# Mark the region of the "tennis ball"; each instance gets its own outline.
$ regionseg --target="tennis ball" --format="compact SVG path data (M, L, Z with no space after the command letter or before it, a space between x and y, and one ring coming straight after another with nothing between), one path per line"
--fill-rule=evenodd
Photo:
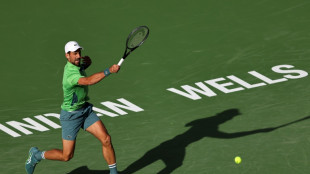
M235 158L235 162L236 164L240 164L242 160L241 157L237 156Z

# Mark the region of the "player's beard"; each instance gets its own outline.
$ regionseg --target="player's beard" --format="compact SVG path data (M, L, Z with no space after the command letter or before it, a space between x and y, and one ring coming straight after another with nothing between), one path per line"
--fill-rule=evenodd
M76 66L80 66L80 58L76 58L74 61L74 63Z

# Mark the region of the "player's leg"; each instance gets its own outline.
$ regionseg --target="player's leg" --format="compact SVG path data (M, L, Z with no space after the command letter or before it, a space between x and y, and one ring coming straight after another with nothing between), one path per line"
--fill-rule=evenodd
M89 132L93 135L101 142L103 155L104 158L108 164L110 169L110 174L117 174L116 160L114 150L111 142L111 138L107 130L102 122L98 117L93 111L92 108L92 104L88 104L88 106L84 109L84 113L87 114L87 118L86 118L82 127L84 130Z
M73 157L75 146L75 141L65 140L63 138L63 148L62 150L58 149L55 149L47 151L39 151L39 149L35 147L32 147L29 151L29 156L27 160L26 159L25 167L27 174L33 174L34 171L37 164L43 159L55 160L64 161L68 161Z
M99 120L93 124L86 129L86 131L90 132L93 135L100 141L102 145L103 155L108 164L114 164L116 161L114 150L111 142L111 138L101 120Z
M107 130L101 120L99 120L97 121L86 129L86 131L90 132L93 135L101 142L102 146L102 150L104 159L105 159L109 166L111 174L112 173L117 173L116 164L116 159L114 149L111 142L111 138L107 131Z
M66 140L64 139L62 140L63 144L63 149L54 149L47 151L46 151L44 155L45 159L54 160L64 161L68 161L73 158L75 147L75 140Z
M62 137L63 149L54 149L47 151L46 151L44 155L45 159L63 161L68 161L72 158L74 154L76 138L79 131L83 124L84 120L82 111L68 112L63 110L61 111L60 120L62 128Z

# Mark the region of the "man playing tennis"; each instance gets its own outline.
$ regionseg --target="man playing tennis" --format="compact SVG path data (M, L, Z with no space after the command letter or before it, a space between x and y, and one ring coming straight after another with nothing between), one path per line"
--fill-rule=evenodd
M28 174L33 174L35 168L37 163L44 159L64 161L68 161L73 158L77 134L81 127L95 136L102 144L103 156L110 168L110 174L117 174L116 161L114 150L111 142L111 138L102 122L92 110L92 104L88 103L88 85L92 85L97 83L112 73L118 72L120 67L118 65L114 65L101 72L99 72L87 77L85 71L91 64L91 60L88 56L82 57L81 54L82 47L75 41L70 41L65 46L65 55L68 61L64 68L63 83L64 100L61 109L60 120L62 128L62 137L63 149L54 149L46 151L41 151L34 147L30 148L29 153L29 157L26 162L25 167Z

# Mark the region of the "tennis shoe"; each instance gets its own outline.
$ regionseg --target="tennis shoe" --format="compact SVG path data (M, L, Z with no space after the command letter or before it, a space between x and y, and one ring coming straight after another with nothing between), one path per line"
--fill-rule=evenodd
M31 147L29 151L29 156L25 163L25 167L27 174L33 174L35 168L37 163L41 162L35 158L35 154L39 152L38 148L36 147Z

